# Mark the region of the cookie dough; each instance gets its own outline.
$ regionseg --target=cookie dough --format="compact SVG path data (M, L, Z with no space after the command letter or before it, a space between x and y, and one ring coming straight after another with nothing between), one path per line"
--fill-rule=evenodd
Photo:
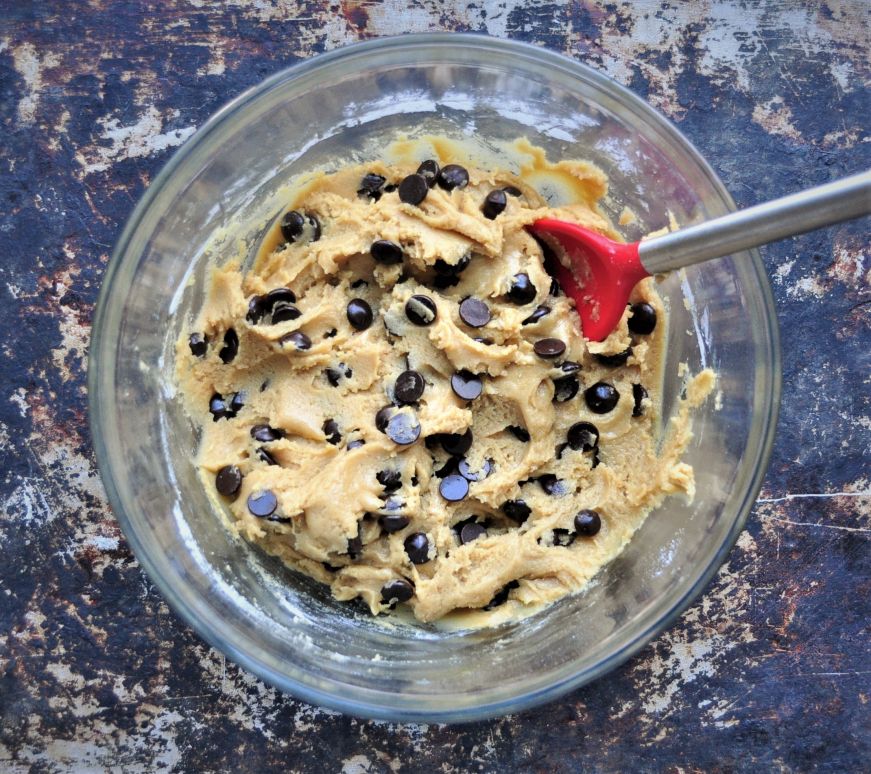
M607 193L604 173L585 162L559 162L560 173L574 179L575 203L553 209L523 177L432 160L410 166L376 163L321 176L299 191L249 270L236 261L214 269L204 305L177 345L177 377L186 408L203 430L197 460L206 488L227 507L238 533L291 566L330 585L337 600L363 599L374 615L401 604L423 622L473 608L519 614L579 589L620 552L647 514L669 494L693 495L693 470L680 458L690 437L689 414L711 389L714 375L705 371L688 385L687 395L660 446L657 435L667 315L652 279L639 284L619 326L604 343L586 342L572 304L548 273L542 248L524 228L539 217L565 218L618 238L596 203Z

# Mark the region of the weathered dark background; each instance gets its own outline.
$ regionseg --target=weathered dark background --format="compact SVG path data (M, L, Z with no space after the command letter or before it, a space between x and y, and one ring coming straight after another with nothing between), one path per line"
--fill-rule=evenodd
M341 2L322 0L94 0L86 2L8 0L0 6L0 508L0 770L261 771L272 765L304 772L470 771L609 771L862 770L871 758L871 621L869 365L871 302L867 219L763 249L778 304L783 335L785 391L778 439L761 497L736 548L705 594L674 627L611 676L534 712L461 727L411 726L359 721L294 701L241 671L204 643L171 613L140 570L106 504L89 443L84 376L92 308L111 246L141 193L170 154L219 106L261 78L301 59L363 37L441 29L476 31L534 42L586 62L635 90L672 119L698 145L743 206L871 166L868 0L703 2L553 3L532 0Z

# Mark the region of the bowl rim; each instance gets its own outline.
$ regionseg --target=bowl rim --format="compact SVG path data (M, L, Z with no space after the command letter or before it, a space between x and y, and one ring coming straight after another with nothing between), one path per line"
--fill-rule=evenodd
M772 290L758 250L747 250L758 281L770 348L770 406L754 458L743 463L752 468L748 486L729 533L695 582L673 601L666 613L649 622L624 646L593 666L525 693L451 710L410 708L349 698L292 678L239 649L221 636L218 626L199 615L158 570L125 509L107 447L103 443L102 403L103 349L111 363L106 337L101 335L109 315L114 286L130 245L153 203L184 161L235 113L277 87L344 60L364 57L374 50L413 50L422 46L446 46L507 52L564 72L616 96L627 107L639 113L659 131L668 135L685 151L729 210L736 210L732 197L698 149L668 119L633 92L594 68L554 51L523 42L476 33L437 32L400 35L353 43L284 68L243 91L211 115L171 156L148 186L128 218L108 261L94 313L88 369L89 423L99 471L111 507L134 554L167 603L206 642L245 669L280 690L311 703L356 716L404 722L466 722L521 711L555 699L598 678L622 664L670 626L702 592L729 554L744 526L757 497L770 459L780 407L782 373L780 339Z

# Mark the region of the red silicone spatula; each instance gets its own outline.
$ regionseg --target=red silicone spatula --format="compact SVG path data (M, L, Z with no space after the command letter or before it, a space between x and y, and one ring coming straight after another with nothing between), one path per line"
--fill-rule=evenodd
M626 307L633 287L643 278L727 255L838 222L871 214L871 170L841 180L768 202L665 235L630 244L617 243L598 233L568 222L543 218L530 225L530 231L554 248L557 256L554 269L561 286L566 294L575 301L581 320L584 337L601 342L616 327Z

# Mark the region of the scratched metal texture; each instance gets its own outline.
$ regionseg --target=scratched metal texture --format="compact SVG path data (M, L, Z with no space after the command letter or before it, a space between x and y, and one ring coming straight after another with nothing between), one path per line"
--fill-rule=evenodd
M784 346L784 401L777 442L760 499L735 549L703 595L672 628L612 675L533 712L465 726L408 726L355 720L293 700L242 671L206 645L171 612L141 571L109 510L94 462L86 419L85 369L92 309L111 247L134 204L169 155L220 105L269 74L312 55L361 38L412 31L466 30L529 41L582 60L628 86L672 119L709 159L741 206L870 167L869 8L867 1L551 3L533 0L341 2L289 0L118 0L9 2L0 5L0 291L0 771L263 771L274 767L301 772L476 771L860 771L871 759L869 735L871 582L868 451L871 447L868 222L838 226L762 250L777 299Z

